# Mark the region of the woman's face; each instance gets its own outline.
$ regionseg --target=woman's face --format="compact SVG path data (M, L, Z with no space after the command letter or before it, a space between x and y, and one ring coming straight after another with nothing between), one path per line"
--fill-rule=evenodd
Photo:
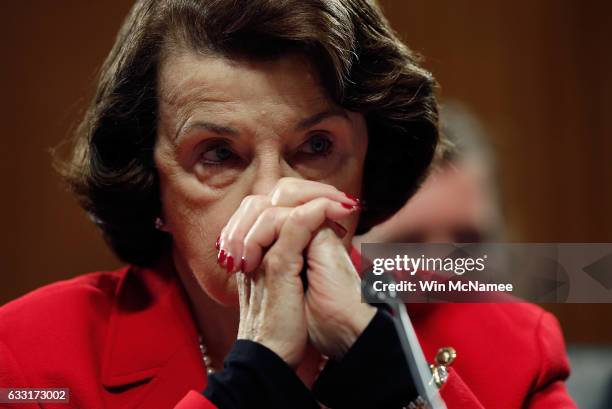
M172 236L174 263L180 274L194 274L202 288L216 301L228 305L236 305L234 281L217 263L216 237L246 195L267 195L281 177L303 178L330 184L347 193L360 194L363 167L367 146L366 124L362 115L346 111L327 98L310 63L301 55L290 55L268 62L239 61L185 52L166 57L160 68L158 82L159 109L157 138L154 155L159 177L165 230ZM356 216L344 224L350 232L345 239L348 245L357 223Z

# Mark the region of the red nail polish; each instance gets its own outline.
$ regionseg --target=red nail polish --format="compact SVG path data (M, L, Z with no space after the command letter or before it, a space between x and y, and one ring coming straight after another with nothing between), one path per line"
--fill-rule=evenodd
M219 250L220 248L220 236L218 236L216 240L215 245L216 249Z
M242 257L241 260L240 267L240 271L245 272L246 265L246 261L245 257Z
M358 208L356 207L358 206L350 204L346 203L341 203L341 205L345 208L350 210L354 210Z
M360 203L360 199L355 196L348 193L345 193L346 197L358 203Z
M218 263L221 264L225 261L226 257L226 254L224 250L221 250L218 255Z
M228 273L231 273L233 269L234 265L234 260L232 256L230 254L227 258L226 267Z

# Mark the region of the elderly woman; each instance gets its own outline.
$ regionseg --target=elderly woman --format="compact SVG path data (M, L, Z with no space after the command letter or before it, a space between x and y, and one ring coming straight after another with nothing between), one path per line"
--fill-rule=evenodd
M101 72L97 92L78 131L74 156L64 170L72 187L114 251L128 266L117 271L88 274L39 289L3 307L0 313L0 387L70 388L69 407L80 408L373 408L415 407L417 396L389 315L361 302L359 276L351 258L351 237L394 214L415 190L430 163L438 138L434 80L395 36L377 6L368 0L203 1L141 0L133 7ZM410 313L426 356L432 360L439 347L453 345L459 353L441 393L449 408L532 408L573 407L562 382L569 373L563 343L556 321L537 307L525 305L449 306L410 306Z

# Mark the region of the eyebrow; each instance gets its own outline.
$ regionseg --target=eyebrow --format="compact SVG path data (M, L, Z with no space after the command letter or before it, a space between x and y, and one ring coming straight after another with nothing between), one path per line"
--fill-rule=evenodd
M193 129L202 129L210 131L219 135L234 137L239 135L239 131L231 127L204 121L197 121L188 124L180 129L175 138L177 141L181 134L185 134ZM326 110L313 115L302 120L295 126L295 130L303 130L311 127L328 118L336 116L343 118L350 122L350 120L344 109L338 108L331 108L333 109Z
M216 124L211 122L203 121L195 121L197 122L190 123L180 129L175 138L175 141L179 139L180 135L184 134L194 129L202 129L210 131L219 135L224 135L234 137L238 136L239 132L235 129L227 126Z
M309 128L326 119L330 117L338 116L343 118L350 122L350 120L347 114L344 109L338 108L331 108L331 109L320 112L304 119L299 122L295 128L297 130L303 130Z

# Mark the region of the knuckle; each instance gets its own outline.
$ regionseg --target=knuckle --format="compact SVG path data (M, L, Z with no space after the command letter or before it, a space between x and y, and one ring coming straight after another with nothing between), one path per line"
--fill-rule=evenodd
M262 265L267 273L272 273L282 271L285 265L285 261L282 256L275 252L268 252L262 261Z
M308 231L311 235L313 231L311 225L311 216L309 211L303 207L299 207L293 209L287 217L286 224L290 226L296 227L300 230Z
M329 204L333 203L333 201L325 197L320 197L313 200L312 200L311 204L313 208L313 209L322 210L326 208Z
M309 216L309 213L304 206L300 206L291 210L291 211L288 217L289 222L292 223L301 225L306 224L306 222Z
M277 205L282 202L283 198L289 197L295 193L295 188L292 182L292 178L284 177L279 180L276 185L272 193L271 197L271 201L273 205Z
M244 197L241 202L240 205L241 208L248 208L255 199L254 200L254 195L248 195Z
M245 209L250 212L259 213L271 205L267 196L255 195L257 196L251 196L249 201L246 206Z
M259 217L262 223L266 224L275 222L278 213L275 208L265 208L261 213Z

